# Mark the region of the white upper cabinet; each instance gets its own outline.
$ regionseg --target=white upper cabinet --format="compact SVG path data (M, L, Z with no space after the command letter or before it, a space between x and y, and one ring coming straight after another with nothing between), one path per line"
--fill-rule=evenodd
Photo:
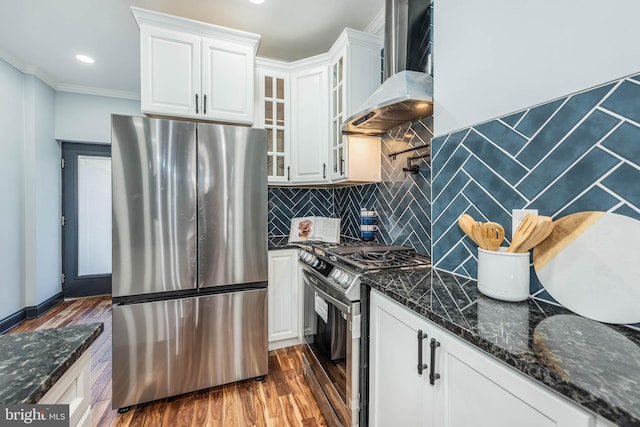
M293 72L291 77L292 93L292 171L292 181L298 183L328 183L328 142L329 138L328 125L329 118L328 97L328 65L321 64Z
M258 92L257 106L258 110L256 126L267 130L267 167L268 183L278 184L291 182L290 149L290 135L291 131L290 120L290 95L289 72L274 61L259 59L256 69Z
M254 78L255 56L260 36L253 34L132 7L133 12L141 31L141 104L143 113L243 124L254 124Z
M356 182L380 182L380 138L351 137L343 136L341 130L343 122L358 110L361 105L381 84L381 53L383 42L381 37L350 29L345 29L329 52L331 60L330 93L331 101L330 124L330 177L333 182L351 181Z

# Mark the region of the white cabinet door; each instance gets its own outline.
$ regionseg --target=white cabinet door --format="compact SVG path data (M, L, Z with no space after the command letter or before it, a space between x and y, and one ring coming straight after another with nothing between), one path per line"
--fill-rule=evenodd
M198 115L199 111L201 84L200 74L201 70L201 38L196 36L175 31L152 27L141 27L141 105L143 113L160 114L165 114L182 117L193 117Z
M269 321L268 330L268 342L272 342L296 338L298 337L298 312L300 304L298 253L297 249L269 250L268 257L268 317Z
M254 66L255 61L254 50L252 46L221 40L205 38L202 41L202 116L207 119L233 123L253 124L254 100Z
M332 181L337 182L349 181L358 182L379 182L381 165L380 154L380 138L363 138L355 139L351 136L343 136L341 130L342 125L381 84L381 58L382 40L378 36L346 28L332 48L335 53L332 62L330 81L331 91L331 119L330 124L331 140L329 161Z
M435 406L437 407L436 424L445 427L474 427L478 426L509 427L515 426L524 427L589 427L593 425L594 418L591 414L574 404L537 384L498 361L450 335L441 334L442 345L440 357L436 363L442 378L438 380Z
M579 406L547 389L490 356L473 347L376 291L371 291L370 333L370 425L375 426L401 425L406 426L468 427L490 426L495 427L552 427L593 427L596 417ZM425 331L429 337L423 341L423 364L430 364L431 340L435 339L441 345L435 349L433 366L427 366L422 375L418 375L417 330ZM439 375L432 386L429 381L430 368ZM600 418L599 423L606 425Z
M411 313L375 291L371 292L370 333L370 388L369 393L370 425L379 427L396 426L410 427L415 426L432 426L432 408L433 392L428 379L429 369L424 370L422 374L418 374L418 329L428 333L429 326L426 321ZM427 363L429 354L428 339L422 341L423 351L423 363Z
M292 76L292 141L291 177L293 182L300 183L319 183L328 182L328 142L329 138L328 129L329 118L328 97L328 66L322 65L295 72Z
M258 111L257 126L266 129L267 135L267 178L269 184L287 183L291 182L290 163L290 107L289 73L264 67L258 67L256 70L258 91L257 103Z

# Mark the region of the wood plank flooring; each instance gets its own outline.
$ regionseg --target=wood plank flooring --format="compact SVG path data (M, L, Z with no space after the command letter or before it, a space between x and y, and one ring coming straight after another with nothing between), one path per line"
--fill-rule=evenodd
M111 310L111 297L105 296L66 301L55 307L38 319L27 320L7 333L14 333L96 322L104 322L104 331L91 346L91 426L199 427L204 426L216 427L255 426L292 427L297 426L311 427L327 426L302 374L300 346L276 350L269 353L269 373L263 382L248 380L137 406L122 415L111 409L111 337L112 333Z

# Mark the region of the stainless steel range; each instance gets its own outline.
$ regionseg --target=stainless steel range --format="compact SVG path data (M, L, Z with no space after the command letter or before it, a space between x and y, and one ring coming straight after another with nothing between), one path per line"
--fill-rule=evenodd
M303 365L304 375L329 426L358 426L360 422L360 342L362 326L361 311L361 279L363 275L386 269L418 268L431 266L430 258L417 254L413 249L401 246L390 246L361 242L334 244L322 242L304 242L299 253L299 260L302 265L304 288L304 330Z

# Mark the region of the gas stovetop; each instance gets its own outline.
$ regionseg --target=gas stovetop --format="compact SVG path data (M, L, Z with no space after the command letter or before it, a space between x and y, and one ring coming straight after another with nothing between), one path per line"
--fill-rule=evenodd
M431 258L417 253L412 248L401 246L395 246L383 245L373 242L352 242L344 243L308 242L303 246L308 246L307 250L328 258L335 263L339 265L354 268L357 272L364 273L386 269L397 268L412 268L427 267L431 265Z
M371 242L328 243L324 242L306 242L299 244L302 248L299 253L300 262L321 281L351 301L358 301L360 297L360 278L365 274L388 269L406 269L430 267L432 262L429 257L417 253L411 248L400 246L389 246Z

